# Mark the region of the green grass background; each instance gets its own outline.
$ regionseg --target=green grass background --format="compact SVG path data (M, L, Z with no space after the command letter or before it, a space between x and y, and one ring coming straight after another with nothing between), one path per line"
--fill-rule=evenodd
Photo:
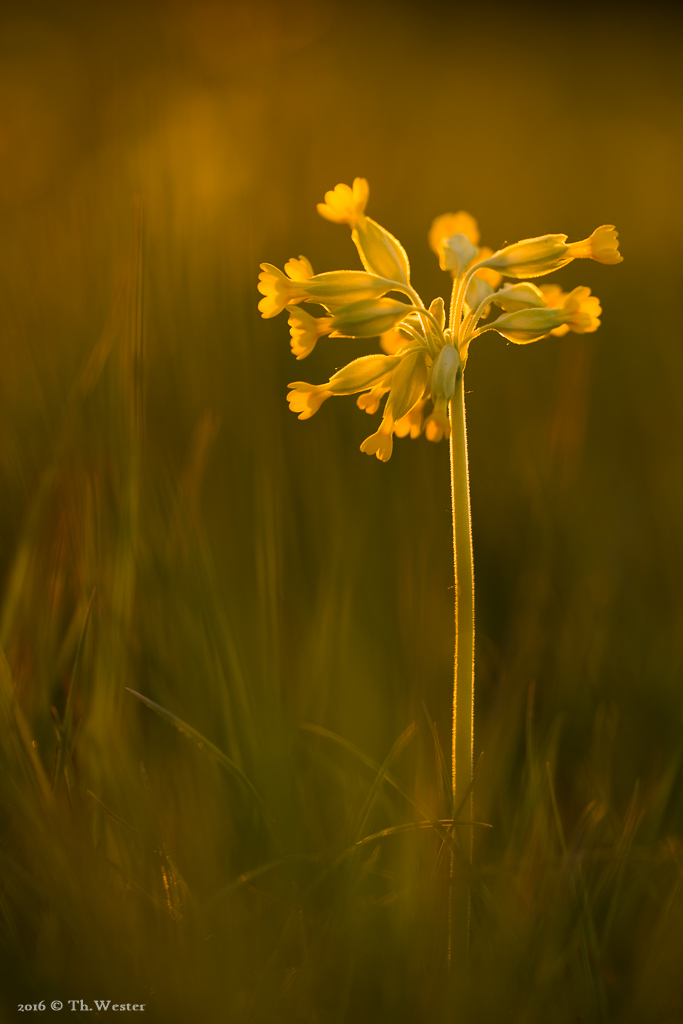
M356 1021L672 1024L683 1019L682 796L683 540L681 271L681 20L667 6L622 4L620 19L589 5L550 9L275 1L24 6L2 11L0 41L0 520L2 733L0 934L5 1021L19 1019L18 1004L72 999L144 1002L152 1020L326 1024ZM580 239L604 221L618 226L624 263L614 268L579 260L551 280L590 286L604 304L600 332L516 348L489 334L474 345L466 373L477 594L476 752L485 751L475 796L476 834L471 966L445 970L448 858L432 828L399 832L351 849L358 839L429 815L446 817L452 676L453 606L447 446L399 440L387 466L357 451L374 426L349 398L329 402L311 422L299 423L283 401L288 380L319 381L368 346L325 338L305 364L291 359L285 318L263 322L256 309L258 263L306 254L317 272L358 265L347 231L322 221L314 211L325 190L358 174L371 181L370 213L400 238L410 254L415 285L427 302L448 286L425 242L431 218L450 209L473 213L489 246L555 230ZM204 736L198 744L126 691L129 686ZM77 649L93 587L95 594L76 672ZM63 725L73 680L72 719Z

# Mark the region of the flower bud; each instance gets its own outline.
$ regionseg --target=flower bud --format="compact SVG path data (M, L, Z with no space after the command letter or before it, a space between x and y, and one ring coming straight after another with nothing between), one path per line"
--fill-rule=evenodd
M391 388L385 409L385 417L390 416L395 421L406 415L423 396L428 376L425 349L418 349L399 357L383 357L387 358L399 358L400 362L393 373Z
M299 284L299 291L303 294L303 298L331 307L334 311L338 311L340 307L360 301L379 297L396 286L394 282L363 271L352 271L344 270L319 274Z
M324 387L335 395L352 394L369 388L397 368L402 360L402 356L393 356L373 354L355 359L335 373Z
M506 276L516 278L525 278L541 276L551 272L569 263L573 257L568 252L569 248L566 244L566 234L549 234L521 241L503 248L478 265L479 269L488 268L496 270Z
M507 286L496 293L493 302L507 312L512 312L527 308L534 307L544 308L547 304L544 294L538 287L528 282Z
M391 329L407 315L409 308L405 303L388 298L362 300L338 309L331 321L330 333L332 337L375 337Z
M443 298L439 296L430 303L429 312L436 320L442 330L443 330L445 322L445 310Z
M482 278L475 276L471 280L468 286L465 299L466 305L472 310L476 310L483 301L493 293L493 289L489 283Z
M408 286L410 279L410 268L407 255L401 243L388 231L369 217L364 217L352 231L352 239L367 271Z
M464 234L456 233L449 238L442 240L439 260L441 269L454 271L457 277L462 275L477 255L478 249Z
M488 328L495 330L508 340L518 344L523 344L535 341L543 337L564 323L567 318L563 310L539 308L531 308L509 313L492 322Z
M431 394L433 398L442 397L449 401L453 396L458 378L461 371L461 364L459 355L455 347L450 344L445 344L439 353L432 367L431 384Z

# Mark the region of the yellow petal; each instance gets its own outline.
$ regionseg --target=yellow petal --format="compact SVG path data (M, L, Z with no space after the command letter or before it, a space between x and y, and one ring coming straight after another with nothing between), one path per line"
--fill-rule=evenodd
M316 386L301 382L295 382L287 385L292 389L286 397L292 412L299 413L299 420L305 420L311 417L317 412L324 401L331 397L332 392L325 390L324 386Z
M300 254L299 258L292 258L285 264L284 269L288 277L293 280L302 281L307 280L314 275L313 269L308 259Z
M435 400L434 409L425 421L424 431L427 439L433 442L438 442L443 438L450 438L450 422L447 409L447 400L442 397Z
M381 399L388 392L389 387L382 384L373 387L368 391L359 395L356 403L359 408L371 415L377 412Z
M422 431L425 401L421 400L405 415L394 423L394 434L399 437L404 437L409 435L413 439L419 437Z
M408 343L409 339L402 335L397 327L384 332L380 336L380 345L384 352L391 355L396 354L404 346Z
M295 306L289 307L290 315L288 320L291 338L290 344L292 352L299 361L308 356L315 348L318 338L326 334L331 330L332 317L316 318L303 309Z
M624 261L618 250L618 234L613 225L602 225L594 230L589 238L569 245L568 250L568 255L573 258L591 258L604 264L612 265Z
M379 460L385 462L389 460L392 454L393 446L393 419L389 416L385 416L378 431L371 435L362 442L360 450L366 454L370 455L375 454Z
M317 204L317 210L324 218L336 223L347 223L353 228L364 220L364 212L369 193L369 187L366 179L356 177L352 188L345 184L340 183L332 190L325 193L325 202Z
M456 213L447 213L439 216L434 219L430 228L428 236L429 246L439 256L442 239L448 238L457 233L465 235L473 245L478 245L480 234L476 220L468 212L460 211Z

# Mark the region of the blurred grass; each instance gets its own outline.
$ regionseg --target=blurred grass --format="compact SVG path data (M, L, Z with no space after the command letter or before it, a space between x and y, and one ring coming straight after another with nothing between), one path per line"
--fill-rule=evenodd
M594 10L564 21L535 9L479 13L435 8L208 3L31 6L4 17L0 48L0 204L3 213L0 449L2 801L0 916L6 1020L21 1002L71 998L145 1001L153 1019L261 1021L673 1022L681 1019L681 685L683 620L679 272L681 135L680 18L624 6L620 27ZM356 350L354 342L322 342L301 371L291 360L284 321L261 321L256 311L256 265L304 252L318 271L356 264L347 235L317 218L313 207L326 189L359 173L371 179L371 212L407 245L418 289L429 299L445 287L424 240L432 216L451 208L472 211L488 245L557 229L582 238L602 221L617 223L626 262L614 269L581 263L562 272L563 285L589 284L605 307L599 334L518 348L484 337L467 367L478 614L477 750L486 751L475 797L478 829L471 969L445 975L446 859L435 829L397 831L352 850L357 839L424 818L448 819L438 746L449 749L452 607L447 450L424 441L399 443L386 467L357 453L369 424L350 401L333 402L305 425L287 413L283 386L294 376L319 381ZM203 749L126 691L126 686L164 708L206 739ZM61 787L53 783L71 679L75 694ZM74 665L93 587L95 594L76 687ZM239 771L227 771L208 754L213 743ZM398 736L412 737L386 766Z

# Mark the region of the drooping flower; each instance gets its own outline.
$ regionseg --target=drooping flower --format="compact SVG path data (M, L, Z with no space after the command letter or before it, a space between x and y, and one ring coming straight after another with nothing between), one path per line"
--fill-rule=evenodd
M384 354L365 355L340 368L325 384L291 383L287 400L300 419L310 419L331 396L356 394L358 407L374 415L385 401L379 428L362 442L361 450L386 462L393 452L393 435L439 441L451 433L449 411L468 356L470 341L490 330L517 344L527 344L550 334L591 333L600 325L601 306L588 288L580 286L565 294L558 285L538 285L527 279L543 276L580 257L607 264L620 263L616 231L609 225L598 228L585 240L567 244L567 235L555 234L526 239L495 251L480 246L477 222L464 211L435 218L429 233L429 243L453 281L449 316L439 296L427 307L411 285L409 260L399 240L365 213L369 192L365 179L356 178L352 187L339 183L317 208L328 221L348 224L364 269L316 273L304 256L287 261L283 272L270 264L261 264L259 309L265 319L288 309L292 351L298 360L308 356L321 336L363 338L378 337ZM325 315L316 317L301 307L302 302L322 305ZM500 286L504 276L514 281ZM495 307L501 315L489 318Z
M332 329L333 317L315 318L305 310L295 306L287 306L290 313L288 321L291 338L290 344L292 352L299 361L304 358L312 352L319 338L329 333Z
M560 309L569 307L571 312L588 314L589 322L583 331L571 325L586 321L577 321L576 317L553 329L550 333L556 336L563 336L571 330L577 333L593 333L600 325L599 318L602 312L599 300L596 296L590 295L590 289L580 287L567 294L557 284L550 284L539 287L548 309Z

